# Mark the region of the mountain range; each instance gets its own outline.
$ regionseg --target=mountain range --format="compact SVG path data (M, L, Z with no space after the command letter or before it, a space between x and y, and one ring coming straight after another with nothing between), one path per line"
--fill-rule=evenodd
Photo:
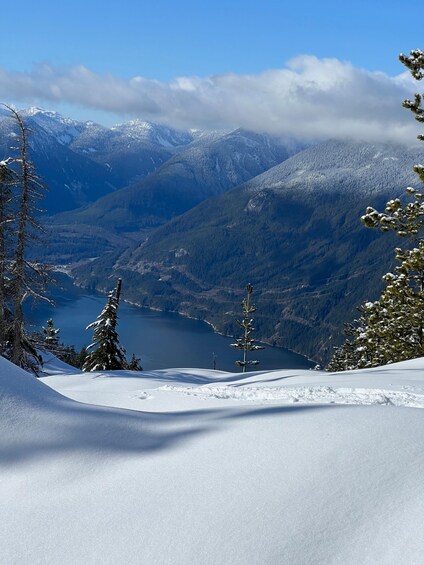
M80 207L146 176L171 157L176 147L192 142L193 136L188 132L178 132L164 126L140 121L134 121L111 128L107 128L89 121L82 122L65 118L54 112L45 111L38 108L30 108L20 113L29 131L30 157L37 166L37 170L49 189L43 202L44 212L51 214ZM0 113L0 159L15 153L16 137L16 127L8 112L3 109Z
M367 205L382 207L387 199L401 194L407 186L417 182L411 166L420 161L420 148L393 144L328 141L311 145L241 130L229 132L175 131L160 125L137 121L108 128L89 122L77 122L35 108L21 113L31 130L32 159L50 187L46 203L45 223L51 227L50 247L35 252L53 263L65 265L79 285L105 290L112 287L117 276L124 277L124 298L145 306L175 311L210 322L222 333L235 334L235 321L246 283L254 285L256 336L272 344L287 347L322 363L329 359L333 345L340 343L342 325L354 316L357 304L377 296L383 273L393 266L394 237L364 229L359 219ZM5 156L14 140L12 124L0 113L0 150Z

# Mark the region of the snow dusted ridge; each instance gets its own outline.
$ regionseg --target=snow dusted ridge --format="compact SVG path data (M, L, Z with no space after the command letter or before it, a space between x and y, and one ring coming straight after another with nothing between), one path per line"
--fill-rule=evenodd
M37 107L32 107L20 111L21 115L25 118L32 118L36 124L52 136L62 145L69 145L78 138L81 134L90 135L90 134L97 135L99 131L107 132L108 130L119 133L128 139L144 140L153 143L166 147L174 147L190 143L193 139L192 133L185 131L179 131L157 124L140 120L134 120L108 128L99 125L91 121L79 121L64 117L58 113L50 111Z
M376 369L333 374L311 371L252 372L245 375L194 369L171 369L151 372L75 373L67 366L54 361L45 363L48 376L38 380L0 358L0 562L7 564L54 564L291 565L420 564L423 556L424 482L424 358Z

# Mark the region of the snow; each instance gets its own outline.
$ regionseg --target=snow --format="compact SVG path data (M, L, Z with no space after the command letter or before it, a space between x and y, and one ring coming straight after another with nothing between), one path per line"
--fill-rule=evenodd
M192 135L187 131L180 131L172 129L162 125L140 120L132 120L123 124L117 124L110 129L124 135L130 140L143 140L168 148L172 148L190 143L193 139Z
M215 565L422 564L424 504L422 480L424 468L424 358L373 369L332 374L319 371L283 370L268 372L232 373L187 368L140 372L82 373L47 356L44 369L48 376L38 380L0 358L0 563L14 564L78 564Z
M394 194L404 191L404 187L416 182L413 171L414 163L418 162L421 156L419 148L413 146L409 147L387 143L362 143L349 141L343 142L331 140L310 147L298 153L247 182L245 186L253 192L271 189L278 193L289 193L297 189L301 190L303 195L320 192L331 193L371 193L387 193L387 178L393 179L392 190Z

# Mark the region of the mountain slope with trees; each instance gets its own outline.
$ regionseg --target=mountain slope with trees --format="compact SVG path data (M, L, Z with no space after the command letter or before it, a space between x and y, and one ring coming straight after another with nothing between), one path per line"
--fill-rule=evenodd
M126 280L128 298L143 305L181 312L213 323L220 331L235 335L234 310L242 297L243 277L254 285L258 310L256 320L257 336L275 345L287 347L322 362L328 359L333 346L340 338L340 327L364 296L364 278L367 282L367 293L377 294L381 286L381 278L391 260L392 238L365 230L359 219L368 205L380 206L390 197L399 194L416 179L411 168L420 154L419 148L389 144L328 141L306 149L240 187L208 200L157 230L135 250L130 250L117 257L104 257L74 272L82 283L101 286L103 278L112 269Z
M88 224L106 227L118 233L127 232L135 232L141 229L158 227L173 217L181 214L209 197L225 192L262 173L284 160L291 154L297 150L298 146L285 143L267 136L239 130L224 135L218 132L202 136L181 150L153 173L143 180L98 200L88 207L58 216L53 222L64 224Z
M139 182L110 194L88 206L49 218L49 222L53 225L52 247L49 251L49 260L62 263L99 256L114 252L119 253L145 239L154 229L197 205L201 201L226 191L254 177L285 159L300 149L300 145L290 141L283 141L241 130L224 134L219 132L198 133L195 141L184 147L180 147L177 153L154 172Z

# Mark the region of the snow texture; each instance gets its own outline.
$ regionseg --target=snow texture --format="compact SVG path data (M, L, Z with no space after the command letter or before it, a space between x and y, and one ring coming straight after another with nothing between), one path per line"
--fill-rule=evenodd
M320 192L349 194L353 192L357 194L386 193L389 179L392 193L403 192L406 186L416 184L417 178L413 171L413 165L420 160L421 148L414 146L409 147L390 143L369 143L329 140L306 149L252 179L245 185L247 189L256 193L271 191L283 194L289 194L295 190L301 190L303 195Z
M419 359L374 369L333 374L316 371L279 371L236 374L196 369L173 369L145 372L76 373L70 366L45 358L46 377L38 380L0 357L0 562L7 564L64 564L229 565L420 564L424 550L424 492L422 481L424 466L424 359Z

